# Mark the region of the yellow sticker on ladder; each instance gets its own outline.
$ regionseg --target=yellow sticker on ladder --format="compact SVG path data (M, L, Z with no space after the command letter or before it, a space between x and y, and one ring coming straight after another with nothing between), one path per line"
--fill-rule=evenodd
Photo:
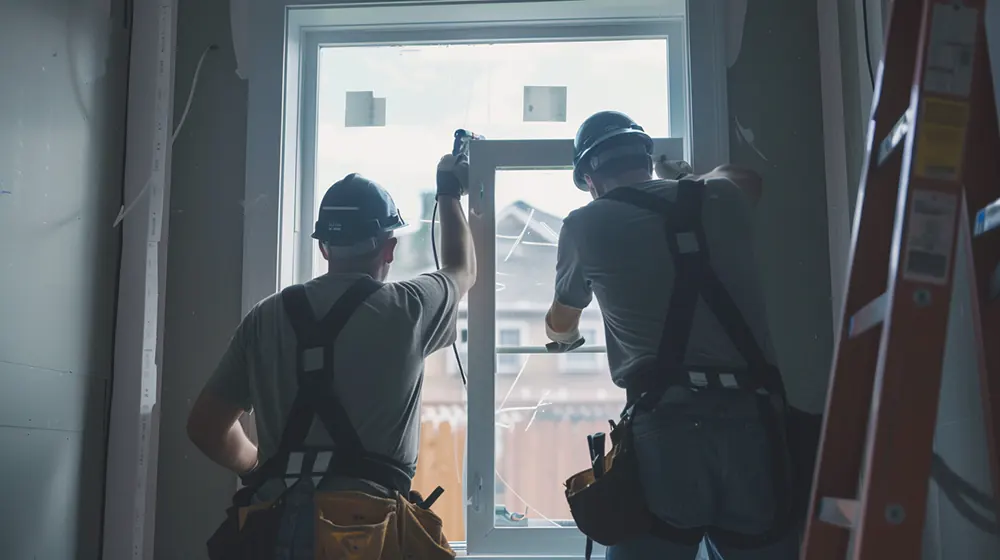
M916 152L914 173L919 177L951 181L958 180L961 172L964 154L964 146L969 116L969 106L967 102L955 101L932 97L926 97L923 103L917 126Z

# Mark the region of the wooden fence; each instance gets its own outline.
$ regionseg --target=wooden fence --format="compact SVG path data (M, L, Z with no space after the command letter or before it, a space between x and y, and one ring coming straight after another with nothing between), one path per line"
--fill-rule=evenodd
M564 497L563 482L571 475L587 468L589 460L585 434L608 430L607 420L567 418L562 419L540 419L533 422L520 421L507 427L497 427L497 435L501 437L497 446L497 504L503 504L509 512L523 514L534 520L570 520L571 516ZM447 422L436 423L425 421L422 425L418 467L413 487L426 496L439 485L446 490L432 508L443 520L446 534L453 541L465 541L464 512L464 495L462 480L466 435L464 426L454 426Z

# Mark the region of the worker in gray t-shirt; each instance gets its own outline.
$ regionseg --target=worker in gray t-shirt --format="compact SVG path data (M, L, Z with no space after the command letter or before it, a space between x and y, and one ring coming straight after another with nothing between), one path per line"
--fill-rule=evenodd
M304 440L292 447L314 449L306 453L320 491L353 490L390 498L398 489L406 497L417 461L424 358L454 342L458 304L476 280L476 264L472 236L459 199L467 192L468 166L466 158L448 155L439 162L437 199L440 231L441 269L402 282L385 282L398 243L392 232L406 224L388 192L375 182L353 173L331 186L322 200L313 236L328 264L328 272L303 284L292 286L259 302L245 315L220 361L191 410L187 430L192 441L210 460L248 479L267 469L256 499L271 499L288 487L294 461L286 451L290 414L304 402L310 405ZM336 333L324 340L321 330L307 332L314 348L305 348L298 315L313 318L317 330L336 323ZM250 442L237 420L243 413L253 410L259 445ZM315 380L320 399L299 390L303 379ZM327 469L320 464L325 459L314 450L331 450ZM342 416L328 423L328 411L335 408ZM268 465L274 457L285 464L272 469ZM342 453L348 446L357 451L356 457ZM334 316L344 307L352 309L345 316ZM330 373L328 378L302 377Z
M798 533L790 530L762 546L727 546L726 539L715 539L712 529L752 536L767 533L775 524L780 489L773 469L771 432L758 410L762 385L746 386L747 370L767 371L767 388L784 395L775 361L753 250L752 211L761 190L760 179L755 173L725 165L703 176L693 176L685 165L653 160L651 138L626 115L606 110L585 120L575 140L574 181L579 189L589 191L595 200L567 215L559 237L554 301L544 321L553 348L570 349L579 343L579 317L595 296L604 318L610 372L615 383L627 391L630 405L645 395L644 406L636 406L632 423L639 474L650 511L666 526L693 531L694 540L673 540L654 534L609 547L607 559L694 560L701 544L727 560L796 558ZM711 271L711 287L699 279Z

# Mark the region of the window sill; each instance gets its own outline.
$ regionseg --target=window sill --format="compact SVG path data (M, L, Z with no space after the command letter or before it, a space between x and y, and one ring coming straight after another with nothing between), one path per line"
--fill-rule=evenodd
M456 550L456 557L469 560L564 560L584 560L583 552L560 555L545 555L495 554L467 554L465 550ZM605 557L603 548L599 545L595 544L594 554L591 555L592 560L603 560Z

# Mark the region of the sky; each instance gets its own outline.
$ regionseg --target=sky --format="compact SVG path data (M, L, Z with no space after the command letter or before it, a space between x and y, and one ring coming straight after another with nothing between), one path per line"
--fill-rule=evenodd
M593 112L609 109L624 111L655 137L669 137L667 46L665 39L643 40L503 44L372 47L323 47L319 59L317 196L321 197L327 186L351 172L362 173L388 189L411 224L420 213L420 192L433 190L435 166L440 157L451 150L454 130L467 128L492 139L572 139L580 123ZM589 195L574 188L569 170L520 170L497 172L496 209L520 199L560 218L590 200ZM565 104L547 104L565 117L565 122L525 122L525 86L566 87ZM373 97L385 99L385 126L345 126L348 92L372 92ZM545 114L547 97L528 101L532 107Z

